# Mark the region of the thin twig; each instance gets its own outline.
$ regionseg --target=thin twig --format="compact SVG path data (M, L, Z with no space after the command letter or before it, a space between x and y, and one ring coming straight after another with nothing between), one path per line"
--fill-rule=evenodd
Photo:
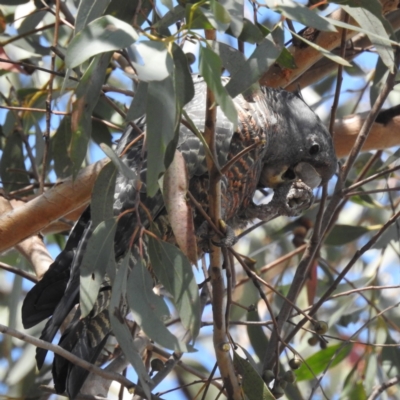
M0 262L0 269L2 269L12 273L20 276L34 283L36 283L39 281L38 278L30 273L15 267L14 267L2 262Z
M38 339L26 333L21 332L7 326L0 324L0 332L19 339L27 343L33 344L34 346L48 350L64 358L74 364L91 372L110 380L114 380L122 384L130 391L135 390L135 392L141 391L141 388L126 378L119 374L109 371L104 370L78 357L61 347L40 339Z

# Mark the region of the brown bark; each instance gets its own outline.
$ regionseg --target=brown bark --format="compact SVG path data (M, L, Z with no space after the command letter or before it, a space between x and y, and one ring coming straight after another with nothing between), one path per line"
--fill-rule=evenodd
M32 200L20 207L12 210L0 216L0 252L12 247L28 237L41 231L53 221L62 217L89 202L93 185L98 174L101 169L109 160L104 159L83 169L78 175L75 181L70 178L57 185L43 194Z
M336 153L338 157L344 157L348 155L354 143L368 113L359 114L351 115L335 121L334 136L334 142ZM362 149L363 151L379 149L384 149L399 145L400 145L400 115L395 115L383 123L375 122L372 127L371 131ZM390 110L396 111L398 107L395 107ZM383 115L389 111L387 110L380 115Z

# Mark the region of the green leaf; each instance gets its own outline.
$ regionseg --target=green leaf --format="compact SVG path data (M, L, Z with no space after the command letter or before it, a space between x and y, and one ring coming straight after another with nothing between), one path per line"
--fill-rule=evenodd
M128 252L118 269L112 289L112 294L109 307L109 313L112 330L116 338L118 343L127 359L133 366L139 378L142 387L145 393L147 398L151 398L149 384L152 383L144 365L141 354L138 352L133 339L132 333L128 327L125 320L128 309L126 301L127 287L127 276L131 256L132 258L131 252Z
M114 239L117 222L115 218L100 222L97 226L88 241L80 267L80 305L82 318L88 315L92 309L97 299L100 287L103 281L104 277L110 257L110 253L113 253L114 243Z
M241 32L238 38L240 40L247 43L254 44L262 42L266 35L262 32L260 28L251 21L245 18L244 17L243 23L243 27Z
M97 144L99 145L103 143L107 144L108 146L112 146L112 142L113 140L108 126L98 120L92 119L91 139ZM96 110L94 110L93 112L94 116L96 114Z
M140 258L129 274L127 286L127 299L135 320L141 327L147 336L159 344L174 351L185 352L190 350L185 344L177 339L166 327L164 323L169 317L169 313L168 308L161 296L156 295L153 291L153 280L150 274L143 264Z
M226 86L226 89L233 98L248 89L253 84L258 81L261 77L280 55L282 48L272 40L273 39L269 36L263 40L259 46L257 46L253 53L243 66L234 74Z
M326 348L319 351L305 360L305 361L301 366L295 373L296 375L297 381L312 380L316 376L325 370L329 362L329 369L330 369L337 365L342 361L350 354L353 345L348 345L344 346L340 343ZM330 362L333 357L335 358ZM308 369L310 368L312 372ZM335 353L338 351L338 354Z
M394 52L391 45L397 45L397 43L390 40L381 19L379 17L381 14L376 15L366 9L360 8L354 8L347 6L343 6L344 10L357 21L361 28L358 29L351 25L347 24L349 28L366 34L369 38L371 42L375 47L383 62L388 67L390 71L393 71L395 66L394 59ZM336 26L346 27L339 21L339 23L335 23Z
M392 241L396 243L399 242L400 237L399 236L399 228L397 224L392 224L379 238L376 243L372 246L372 248L379 249L381 249L387 246Z
M173 60L164 42L146 41L144 42L140 42L128 48L128 53L131 59L140 80L148 82L153 81L161 81L165 79L173 73Z
M293 36L294 36L305 43L319 52L325 57L329 59L330 59L336 63L349 67L351 64L341 57L336 55L308 40L289 29L289 30Z
M297 67L295 60L292 54L284 47L282 51L276 61L281 67L291 69L296 69Z
M148 88L146 114L147 126L147 148L148 152L147 161L147 173L146 177L147 193L150 197L154 196L159 189L158 180L160 176L165 170L165 165L163 161L168 144L174 139L174 135L177 128L177 106L176 95L172 77L170 75L162 81L155 81L149 82Z
M322 31L329 31L336 32L335 27L323 17L317 14L315 11L311 10L303 5L295 2L291 0L266 0L267 6L273 10L281 12L285 17L295 21L299 22L305 26L310 26Z
M113 16L127 23L131 26L133 22L140 26L145 22L148 17L150 13L154 8L154 3L148 0L111 0L111 2L104 14Z
M326 245L340 246L346 244L355 240L362 236L371 231L367 228L362 226L342 225L336 225L330 233L325 242Z
M75 34L81 31L86 25L102 15L109 4L111 0L81 0L79 5L75 22Z
M0 161L0 173L3 186L6 192L10 192L14 190L20 189L29 184L29 176L25 167L21 135L16 130L6 138L6 143Z
M208 43L212 49L221 59L223 67L230 72L231 76L235 74L245 63L246 59L243 53L232 47L224 43L216 41L208 41Z
M208 22L213 28L222 33L226 31L229 27L230 19L228 20L221 15L223 14L220 10L221 5L215 0L210 0L210 8L206 7L198 7L198 11L202 13ZM220 20L225 18L226 22ZM215 12L219 15L216 18ZM214 5L217 4L217 6Z
M149 239L149 253L152 267L157 277L171 295L183 325L191 334L193 340L197 337L200 327L200 301L198 291L198 287L194 277L191 264L181 251L175 246L150 236Z
M228 24L231 22L231 18L229 14L225 9L223 5L222 5L216 0L210 0L210 7L217 21L223 24Z
M76 90L76 94L77 98L73 105L73 109L72 113L71 122L72 135L70 144L68 148L68 153L73 165L73 176L76 176L86 156L89 140L91 135L92 123L91 116L100 96L101 88L104 82L106 72L112 53L105 53L94 58L85 72Z
M214 29L214 27L208 19L206 13L211 19L215 19L212 14L210 10L206 10L203 8L199 7L200 2L196 4L186 3L185 12L185 16L186 22L188 29ZM216 26L218 24L215 22Z
M225 115L234 125L234 130L236 129L238 122L237 112L232 99L229 95L226 89L222 84L221 79L221 73L222 63L217 54L207 47L200 47L200 56L199 67L200 73L204 78L208 86L215 95L216 101Z
M51 139L51 143L52 153L54 161L54 169L56 173L58 178L64 178L70 176L72 173L72 162L68 154L67 149L70 142L72 134L71 129L71 116L66 115L62 120L57 129L56 133Z
M117 168L113 163L109 163L103 167L97 178L93 188L90 207L91 209L91 216L93 228L95 228L103 221L113 219L113 209L115 185L117 173Z
M173 8L173 4L172 0L161 0L161 3L171 11Z
M242 377L242 387L245 394L248 400L275 400L275 397L274 397L265 383L258 373L248 361L238 355L236 351L234 351L233 356L233 361L235 369L239 372Z
M179 109L180 109L192 100L194 96L194 86L191 72L189 67L187 58L181 47L174 43L172 47L172 55L174 63L175 70L174 79L174 83L177 99Z
M265 355L265 352L268 344L268 340L265 334L262 326L258 325L251 325L251 324L246 327L249 339L252 346L254 350L260 361L262 361ZM252 311L247 313L247 321L256 322L260 322L258 311Z
M68 46L65 61L68 68L73 68L81 64L93 56L102 53L118 50L129 46L138 39L138 35L132 26L110 15L106 15L95 20L90 23L72 39Z
M146 110L148 83L143 81L140 81L136 88L135 95L127 113L126 117L126 121L133 121L140 117L141 117L145 114Z
M137 180L137 176L135 172L131 169L124 163L122 161L114 151L109 147L103 143L103 144L99 145L104 152L111 160L118 169L120 173L130 180Z
M240 34L243 28L244 12L244 0L219 0L221 4L227 12L230 17L230 24L229 28L232 33L234 37L239 37Z
M185 18L185 11L187 10L180 5L176 5L173 9L169 11L158 21L153 25L155 29L165 28L168 27Z

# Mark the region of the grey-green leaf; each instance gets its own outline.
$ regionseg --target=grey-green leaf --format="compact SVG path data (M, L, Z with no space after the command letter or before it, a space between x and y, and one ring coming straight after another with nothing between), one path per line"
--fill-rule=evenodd
M254 51L253 53L243 66L234 74L229 82L226 86L227 90L232 97L235 97L249 88L253 84L258 81L261 77L280 55L282 48L272 40L273 39L268 35Z
M176 115L177 111L176 96L172 78L170 75L162 81L149 81L148 88L146 113L147 125L147 144L148 150L147 167L148 165L146 182L148 195L152 197L156 194L159 189L158 180L160 176L165 170L165 166L163 161L168 144L173 140L175 131L177 126Z
M199 67L200 73L204 78L208 86L214 94L217 102L226 116L234 125L235 130L238 122L237 112L232 99L229 95L226 89L222 84L221 79L221 69L222 65L221 58L208 47L200 47L200 56Z
M274 10L279 11L286 17L292 20L299 22L305 26L310 26L322 31L336 31L335 27L328 21L323 17L303 5L298 3L291 0L266 0L267 6Z
M6 142L0 162L0 173L4 188L8 192L19 189L29 184L29 176L25 167L21 136L16 130L6 138Z
M126 116L126 121L133 121L145 114L146 110L148 83L143 81L140 81L136 88L135 95L132 101Z
M240 34L243 28L244 12L244 0L219 0L221 4L229 14L231 19L230 24L230 29L232 33L235 37L239 37Z
M325 57L339 64L349 67L351 66L351 64L341 57L334 54L330 52L324 48L306 39L302 36L297 34L291 30L289 30L293 36L297 38L318 51Z
M275 398L270 391L266 384L261 377L249 362L243 358L238 355L235 350L233 356L233 361L235 368L240 374L242 377L242 384L243 390L248 400L275 400Z
M92 192L91 205L91 216L94 229L103 221L110 220L113 216L113 208L115 185L117 173L117 168L113 163L109 163L103 167L97 178Z
M197 284L194 277L191 264L181 251L175 246L150 236L149 239L149 253L152 267L157 277L171 295L184 327L190 331L193 340L197 337L200 327L200 303Z
M66 64L68 68L73 68L81 64L93 56L102 53L113 51L130 46L133 43L138 39L138 35L132 26L110 15L105 15L91 22L81 31L75 36L69 44L65 60Z
M127 359L133 366L139 378L142 387L145 393L147 398L151 398L149 384L152 383L144 365L142 358L135 345L132 333L126 324L125 319L127 312L126 296L127 274L131 255L129 251L120 266L116 275L112 290L112 294L109 307L109 313L112 330Z
M82 163L86 156L89 140L91 136L92 122L91 117L100 95L101 88L105 78L107 68L111 57L111 53L105 53L94 58L85 72L76 90L76 94L77 98L73 105L73 110L71 120L72 135L70 144L68 148L68 153L73 165L73 176L75 177L81 167Z
M336 225L330 233L325 242L325 244L330 245L338 246L346 244L357 239L370 231L368 228L360 226L344 225Z
M109 260L109 256L114 246L114 239L117 222L115 218L100 222L96 227L88 242L80 267L80 305L82 318L88 315L92 309L95 302L98 296L98 293L106 271Z
M149 41L140 42L129 47L127 50L130 57L140 80L148 82L153 81L159 81L163 80L171 74L173 69L173 61L169 52L166 46L163 42Z
M357 22L365 31L385 65L393 72L395 67L394 52L390 44L387 43L389 37L382 22L379 17L368 10L361 8L355 8L347 6L343 6L343 9L357 21Z
M75 35L79 32L89 23L102 15L104 11L109 4L111 0L81 0L79 5L75 22Z
M114 151L113 149L103 143L100 146L101 148L104 152L111 160L118 169L120 173L124 175L127 179L133 180L137 180L137 176L135 172L129 168L126 164L125 165Z
M152 289L153 285L153 281L148 271L144 266L140 259L134 266L128 277L127 290L127 299L135 320L141 327L147 336L159 344L174 351L185 352L189 350L187 346L176 338L165 326L164 321L168 319L169 315L168 308L163 299L155 294Z

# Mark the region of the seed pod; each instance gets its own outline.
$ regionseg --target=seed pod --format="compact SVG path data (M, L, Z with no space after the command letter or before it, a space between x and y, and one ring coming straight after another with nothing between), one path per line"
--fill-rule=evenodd
M281 378L283 380L287 382L292 384L296 381L296 377L293 371L292 370L289 370L285 371Z
M308 344L311 346L315 346L319 341L319 339L317 335L315 335L311 336L308 340Z
M328 330L328 324L324 321L316 321L315 325L314 323L314 328L316 333L322 335L320 334L325 334Z
M271 370L265 370L262 375L263 378L266 383L270 383L271 381L275 379L275 373Z
M163 361L157 358L153 358L155 359L152 359L150 364L151 366L152 371L160 371L164 368L164 364Z
M302 364L302 360L297 356L294 357L294 358L289 361L289 366L294 370L299 369Z

